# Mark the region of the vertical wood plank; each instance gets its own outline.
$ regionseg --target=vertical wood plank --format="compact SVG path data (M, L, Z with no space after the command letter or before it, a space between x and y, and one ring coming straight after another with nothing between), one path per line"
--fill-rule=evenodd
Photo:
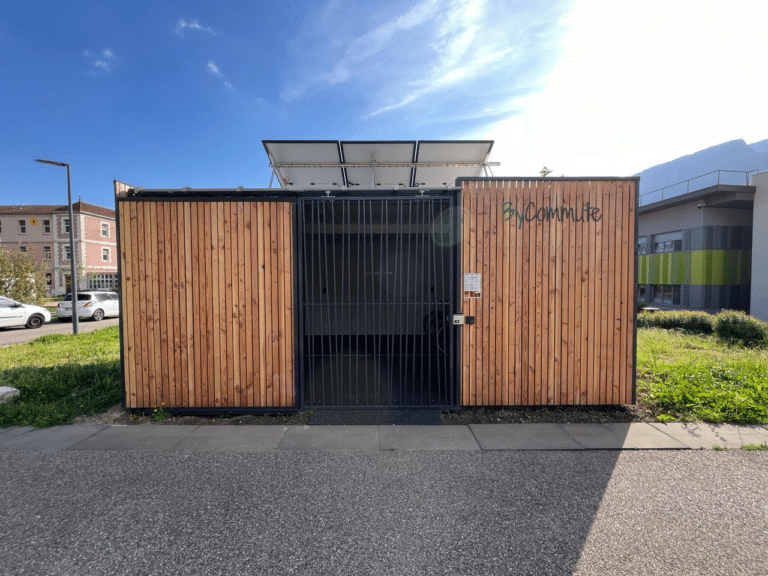
M248 346L246 324L246 280L245 261L247 257L245 253L245 227L246 221L245 206L243 202L237 202L238 248L237 270L238 274L238 295L237 299L238 323L237 333L239 337L239 343L235 351L237 357L239 361L240 390L237 396L239 406L247 406L247 352Z
M270 267L271 293L271 299L274 313L272 315L271 347L272 351L272 370L271 375L273 396L272 397L272 406L279 406L280 383L279 372L280 361L279 360L279 343L280 335L279 312L279 292L277 276L275 272L278 268L278 234L277 211L277 204L273 202L269 204L270 212L270 253L271 263Z
M167 364L167 368L163 375L163 384L162 388L163 400L167 406L175 404L175 365L174 342L174 303L175 281L173 267L174 256L173 251L172 219L171 214L172 204L168 202L157 202L159 227L162 231L162 243L164 247L164 263L160 262L161 269L157 277L160 282L159 290L160 298L165 302L161 317L165 322L161 325L162 337L164 341L163 356Z
M172 400L176 406L182 405L183 371L183 365L181 355L181 269L184 263L182 242L183 237L179 237L178 225L179 221L178 214L180 203L173 202L168 205L170 209L170 227L172 240L171 244L174 250L171 256L173 280L173 288L172 292L173 300L172 318L173 336L173 353L174 375L171 396Z
M154 371L150 371L150 386L152 390L152 406L159 406L164 400L164 387L167 383L167 379L163 379L160 345L159 340L161 335L160 316L157 304L161 295L158 253L158 246L160 235L158 229L158 211L156 206L149 202L147 202L147 211L149 218L149 241L145 246L147 252L146 257L149 269L147 292L147 299L148 347L150 362L154 362Z
M253 317L252 338L252 360L253 382L253 404L257 406L261 406L261 383L259 371L261 362L259 328L262 322L261 316L262 312L259 305L259 301L261 289L258 280L259 267L258 254L258 226L260 215L258 211L258 205L252 202L250 207L251 217L250 245L251 275L251 305L254 311Z
M637 181L628 183L628 187L631 191L627 198L626 220L625 227L626 232L623 238L624 250L627 261L625 268L625 278L626 286L624 290L626 301L624 312L626 327L623 332L626 340L624 359L626 368L624 375L624 385L625 403L631 403L632 399L635 365L634 366L635 346L634 332L636 328L634 323L635 313L635 302L634 295L636 275L636 215L638 196Z
M188 312L188 320L192 325L192 338L191 355L193 366L191 372L193 376L190 385L190 406L204 406L201 396L201 388L205 379L202 366L203 353L205 349L202 345L201 333L204 329L202 324L204 320L200 313L201 292L203 291L204 276L202 272L201 259L201 248L202 244L200 232L202 228L199 223L199 211L200 203L189 203L189 219L188 232L191 238L192 258L190 271L191 295L190 305L192 310Z
M493 187L496 182L487 182L488 189L484 198L488 232L484 262L484 270L487 270L487 279L488 289L483 296L487 312L487 327L486 331L488 346L485 356L485 371L487 382L484 392L483 405L493 405L494 401L496 384L495 377L496 356L495 351L496 335L495 298L496 264L495 259L496 233L493 210Z
M195 384L197 377L194 368L195 348L192 304L194 300L192 288L193 284L192 278L193 270L192 260L196 245L192 243L191 228L191 203L185 202L183 208L184 242L186 246L184 267L185 271L184 283L185 301L184 299L185 341L186 369L186 379L184 383L186 388L185 407L195 406Z
M504 208L508 207L505 203L510 201L508 183L503 181L499 195L498 203L500 203L499 224L502 228L502 264L503 268L502 277L502 290L499 307L502 315L502 338L501 355L502 359L501 372L503 384L501 405L510 405L512 392L513 380L510 373L512 364L511 358L513 347L511 343L514 326L510 319L513 313L514 300L511 296L511 275L512 235L509 221L504 221Z
M495 372L496 387L494 403L497 407L503 405L506 396L505 363L506 354L504 337L506 318L504 307L504 272L506 268L504 257L504 227L501 217L502 202L504 198L504 188L503 183L498 181L494 183L494 192L491 198L491 205L493 209L493 219L495 230L493 235L496 246L496 254L493 260L492 267L496 272L496 285L494 289L494 295L496 302L496 309L493 315L496 335L496 360L493 365Z

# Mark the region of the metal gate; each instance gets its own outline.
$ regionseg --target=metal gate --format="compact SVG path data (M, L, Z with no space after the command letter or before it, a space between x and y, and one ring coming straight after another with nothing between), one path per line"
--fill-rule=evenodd
M299 203L299 236L302 279L301 296L303 403L307 407L396 408L453 407L458 403L454 337L451 322L455 299L458 234L458 216L453 195L381 198L304 198Z

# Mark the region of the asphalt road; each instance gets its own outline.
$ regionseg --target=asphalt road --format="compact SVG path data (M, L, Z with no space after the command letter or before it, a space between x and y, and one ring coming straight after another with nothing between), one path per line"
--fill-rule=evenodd
M227 574L427 575L432 574L549 574L553 575L764 574L768 571L768 453L738 451L448 452L276 452L258 453L94 451L24 452L0 451L0 572L5 575L92 574Z
M60 322L55 319L52 322L44 325L38 329L30 329L22 327L4 328L0 328L0 347L12 344L27 342L45 334L58 333L72 333L72 324L69 322ZM118 325L120 318L108 318L98 322L94 322L90 320L79 320L79 332L87 332L106 327Z

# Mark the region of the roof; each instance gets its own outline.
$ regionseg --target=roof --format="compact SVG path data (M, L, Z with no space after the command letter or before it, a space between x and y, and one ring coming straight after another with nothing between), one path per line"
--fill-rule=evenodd
M0 215L26 215L31 214L40 215L51 214L60 206L56 205L0 205Z
M710 187L651 203L645 204L639 207L639 214L662 210L675 206L696 202L701 206L742 209L753 209L755 186L721 184L717 184Z
M0 205L0 215L44 215L62 212L68 212L68 205ZM73 211L80 213L87 213L99 216L111 218L115 219L115 211L111 209L95 205L80 201L73 203Z
M324 140L264 140L263 144L271 166L281 188L295 190L356 189L453 188L458 177L488 175L488 167L499 164L487 161L494 141L348 141Z

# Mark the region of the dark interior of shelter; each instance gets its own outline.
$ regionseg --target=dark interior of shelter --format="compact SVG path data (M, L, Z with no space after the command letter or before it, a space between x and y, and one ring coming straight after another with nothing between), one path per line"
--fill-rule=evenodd
M319 407L435 407L456 405L457 398L453 331L448 329L455 301L457 241L455 198L444 193L440 196L362 197L304 199L301 203L302 296L304 405Z

